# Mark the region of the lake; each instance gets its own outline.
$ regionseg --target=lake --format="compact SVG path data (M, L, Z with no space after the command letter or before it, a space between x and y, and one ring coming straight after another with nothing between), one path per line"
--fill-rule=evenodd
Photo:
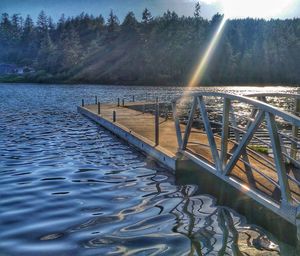
M182 94L185 88L175 87L162 87L81 85L0 84L0 255L168 255L217 255L219 251L223 255L296 255L293 247L284 243L254 223L249 223L246 217L225 206L217 204L215 198L209 195L199 193L197 184L175 185L179 183L170 171L159 166L132 147L76 112L76 106L81 104L81 99L85 98L86 103L93 102L96 94L101 102L116 102L117 97L131 99L132 95L136 95L136 100L158 97L162 100L168 100ZM203 89L236 93L259 92L279 92L300 93L297 87L214 87Z

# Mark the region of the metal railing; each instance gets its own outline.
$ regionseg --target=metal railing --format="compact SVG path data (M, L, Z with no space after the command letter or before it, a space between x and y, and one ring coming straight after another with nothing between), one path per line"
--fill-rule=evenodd
M279 108L287 109L287 111L292 113L297 116L300 116L300 94L296 94L276 93L256 93L254 94L247 94L248 97L255 97L259 100L262 101ZM300 132L297 126L292 126L292 127L291 131L292 135L291 141L292 139L290 150L291 150L290 155L294 160L297 156L298 150L299 141L298 143L299 137L299 132ZM282 106L282 102L284 102L284 103L289 106ZM283 138L289 135L282 134Z
M137 104L140 112L153 114L155 118L155 145L159 144L159 121L163 117L167 120L173 119L178 143L178 151L204 168L234 187L240 190L298 227L298 239L300 240L300 157L298 151L300 144L298 137L300 122L300 95L271 93L267 94L254 94L243 96L225 93L203 91L195 93L186 93L180 97L168 102L158 102L157 97L153 98L134 96L118 99L115 104L119 106L129 105L136 101L143 100ZM286 110L275 104L278 97L288 98L291 105ZM95 97L95 103L98 103L98 114L100 114L101 107L97 97ZM280 102L288 102L284 100Z
M185 155L202 167L244 192L290 222L299 226L300 210L299 206L300 196L300 163L297 152L300 143L298 139L298 131L300 124L300 118L293 114L268 104L265 99L266 94L253 95L249 97L217 92L202 92L187 94L172 101L172 105L179 152ZM238 175L239 171L247 177L247 182ZM300 96L298 95L293 97L298 101ZM250 97L258 97L259 101ZM267 182L267 188L263 187Z

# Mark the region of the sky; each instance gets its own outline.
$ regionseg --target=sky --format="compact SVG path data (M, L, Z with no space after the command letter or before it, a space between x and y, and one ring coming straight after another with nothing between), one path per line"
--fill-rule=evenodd
M133 11L140 20L142 11L146 7L150 10L153 16L161 15L168 10L174 11L180 15L184 15L189 16L193 15L196 0L0 0L0 13L6 12L10 14L17 13L25 17L28 13L35 19L42 9L56 21L57 21L63 12L67 16L75 16L83 12L95 15L101 14L106 18L112 8L121 21L129 11ZM249 17L270 19L271 18L289 18L300 17L300 0L200 0L202 16L209 19L217 12L224 13L229 18L240 18Z

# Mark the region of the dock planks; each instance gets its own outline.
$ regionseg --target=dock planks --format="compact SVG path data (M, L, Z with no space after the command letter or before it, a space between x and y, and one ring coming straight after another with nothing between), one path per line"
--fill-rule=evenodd
M112 123L113 121L113 111L116 111L116 125L120 126L152 147L158 151L162 152L171 158L176 159L177 158L178 146L174 121L170 119L159 118L159 146L155 146L155 115L148 113L143 113L142 110L144 103L132 102L123 107L115 104L101 104L101 112L100 117ZM248 153L249 160L254 168L260 171L263 175L253 171L250 173L247 171L243 162L239 160L231 172L230 176L234 177L243 183L246 187L250 187L258 190L274 201L279 202L280 200L280 192L274 184L263 176L271 177L276 183L278 180L277 173L270 167L266 161L259 159L254 155ZM214 165L208 141L207 136L203 130L192 128L188 144L187 149L196 156ZM300 200L300 191L299 187L292 183L290 183L292 193L295 199ZM94 114L98 114L98 106L96 105L86 105L84 108ZM219 151L221 147L221 138L215 135L215 140ZM185 131L185 125L181 124L181 130ZM230 142L228 146L229 150L234 146ZM272 162L273 160L270 156L268 161Z

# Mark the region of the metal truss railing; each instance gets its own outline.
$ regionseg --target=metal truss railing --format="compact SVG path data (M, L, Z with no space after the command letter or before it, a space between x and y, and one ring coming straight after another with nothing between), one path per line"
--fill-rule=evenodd
M298 134L300 123L300 118L294 114L267 103L267 96L278 98L279 94L263 94L247 96L240 96L231 94L214 92L189 93L172 101L172 106L179 151L201 166L242 191L291 222L299 226L300 210L299 206L300 196L300 169L299 171L300 161L297 155L299 145ZM263 189L259 189L257 185L264 186L263 182L271 184L274 188L273 194L269 194ZM238 169L254 179L252 182L237 178ZM206 141L197 140L195 133L202 133ZM296 111L298 107L300 96L294 95ZM210 158L202 156L203 152L209 153ZM195 150L195 143L203 144ZM278 196L273 196L275 189Z

